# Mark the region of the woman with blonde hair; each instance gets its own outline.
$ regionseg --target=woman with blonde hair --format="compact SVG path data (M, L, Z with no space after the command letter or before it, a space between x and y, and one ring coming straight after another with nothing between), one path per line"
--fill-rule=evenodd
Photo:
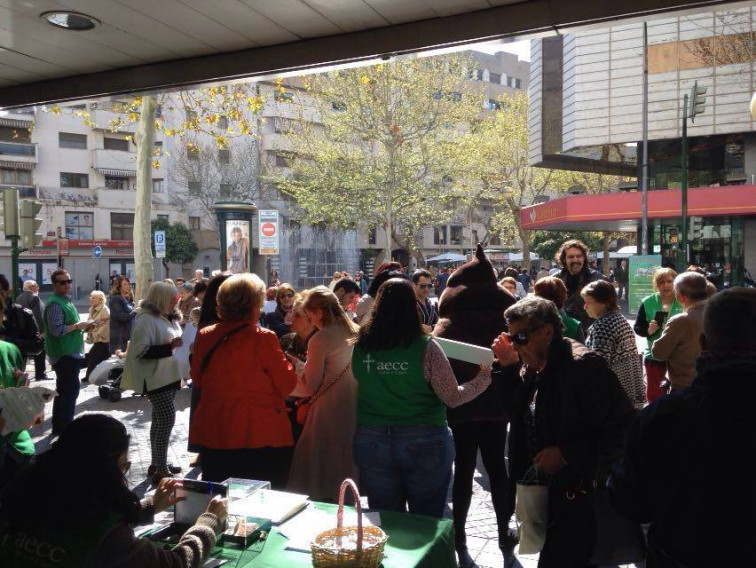
M352 457L352 440L356 425L357 384L351 372L352 340L359 328L347 316L335 295L326 286L319 286L305 292L304 309L313 327L318 330L309 340L304 373L297 389L312 400L301 437L296 446L289 479L289 490L306 494L315 500L337 501L340 484L345 477L356 478L357 470Z
M174 350L182 345L181 313L176 309L180 296L175 287L163 282L152 282L142 302L132 330L121 387L126 390L133 390L137 393L146 393L153 408L150 435L152 457L148 472L155 486L164 478L180 472L182 468L168 464L167 453L170 436L175 420L174 399L182 378L179 361L174 357Z
M93 324L86 330L86 342L93 345L87 355L87 369L86 374L82 382L88 382L90 376L95 367L105 360L109 358L110 329L109 325L110 313L104 292L95 290L91 292L89 297L90 301L90 307L88 319Z
M682 305L677 301L674 290L674 280L678 274L670 268L658 268L653 275L653 283L654 293L644 298L640 304L633 329L636 334L647 339L647 344L644 353L644 365L646 377L646 397L649 404L667 393L667 388L662 385L666 380L667 366L666 362L653 359L651 355L651 346L661 335L665 325L669 318L683 311Z
M217 311L220 321L199 330L195 341L191 372L195 388L200 389L201 395L190 424L189 443L199 448L204 481L222 481L231 477L268 480L274 489L285 489L294 443L284 399L296 385L296 373L284 354L274 333L259 326L258 321L265 296L265 285L257 275L246 273L231 276L224 280L217 292Z

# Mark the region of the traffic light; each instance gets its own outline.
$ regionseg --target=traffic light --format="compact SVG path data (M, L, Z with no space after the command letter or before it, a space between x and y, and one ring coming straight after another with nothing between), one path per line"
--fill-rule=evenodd
M19 225L20 247L30 249L40 245L43 237L38 230L42 223L42 218L36 216L42 208L42 203L32 200L25 199L20 201L20 214Z
M705 109L706 99L703 95L707 93L707 87L699 87L697 81L696 81L691 89L690 100L690 106L689 117L693 123L695 116L704 113Z
M18 190L14 188L3 189L2 212L2 217L0 221L3 225L3 230L6 238L13 236L18 236L19 232L19 223Z
M678 244L679 240L678 229L677 227L670 227L669 232L669 244L675 245Z

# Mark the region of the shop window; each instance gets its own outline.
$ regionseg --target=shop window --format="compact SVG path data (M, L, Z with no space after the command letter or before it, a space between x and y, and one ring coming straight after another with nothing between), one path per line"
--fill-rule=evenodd
M443 226L441 227L434 227L434 245L447 245L447 226Z
M124 240L129 241L133 240L134 224L134 214L128 213L111 213L111 240Z
M65 172L60 172L60 186L63 188L89 188L89 175L85 174Z
M129 190L129 178L125 177L105 175L105 188L112 190Z
M64 132L59 132L59 148L80 149L87 150L87 136L83 134L68 133Z
M104 139L104 149L110 150L123 151L129 151L129 141L126 139L106 137Z
M196 231L200 230L201 226L201 222L200 217L196 216L190 216L189 219L189 226L190 230L195 231Z
M94 216L93 212L67 211L65 214L65 236L74 239L94 239L93 228L93 224Z

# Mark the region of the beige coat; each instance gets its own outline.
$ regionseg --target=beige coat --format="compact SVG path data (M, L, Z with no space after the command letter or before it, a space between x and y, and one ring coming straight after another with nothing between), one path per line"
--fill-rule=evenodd
M99 342L109 343L110 339L110 329L109 324L110 312L108 307L104 301L101 305L94 309L90 309L89 316L89 320L96 322L102 322L87 332L86 342L89 343L101 343Z
M703 315L705 307L705 301L690 305L685 312L676 315L669 319L660 337L652 345L651 354L654 359L667 362L670 381L673 389L691 386L696 374L695 361L701 351L700 339L703 328Z
M291 468L288 487L290 491L306 494L316 500L329 499L336 502L341 482L348 477L357 480L357 470L352 457L352 441L356 427L357 384L350 369L320 398L311 407L303 432L296 446ZM348 342L351 335L340 326L330 325L318 331L309 341L302 387L311 397L324 382L329 383L338 376L351 361L352 347Z

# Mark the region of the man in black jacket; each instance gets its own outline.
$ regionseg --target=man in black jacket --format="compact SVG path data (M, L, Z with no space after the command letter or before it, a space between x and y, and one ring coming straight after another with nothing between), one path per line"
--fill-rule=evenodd
M584 331L587 335L588 329L594 320L588 315L584 308L584 300L581 295L581 290L589 283L604 278L599 272L590 268L588 264L588 248L583 242L577 239L570 239L562 244L556 256L561 265L562 269L557 276L564 282L568 292L568 296L564 306L566 313L570 316L580 321Z
M2 330L0 334L4 340L14 344L18 347L24 360L29 356L35 356L44 350L44 341L32 311L12 302L9 280L0 273L0 292L6 305L4 318L1 324Z
M647 568L667 567L744 566L752 556L753 523L748 506L756 501L756 488L748 475L747 456L756 445L756 413L753 408L756 397L756 358L756 290L748 288L733 288L715 295L708 301L704 315L702 352L697 361L697 375L691 387L679 390L659 399L644 409L629 430L624 456L612 473L608 483L611 496L621 511L637 521L649 523ZM723 538L711 538L712 521L727 523Z
M620 455L625 432L635 413L619 381L601 356L575 341L563 338L561 319L554 303L539 297L529 297L511 306L504 313L509 330L497 338L493 346L497 361L492 372L492 383L504 403L510 408L512 420L509 444L513 494L515 481L522 479L532 467L549 483L548 526L545 543L539 558L539 568L582 568L590 564L597 544L594 486L602 486L610 465ZM520 364L522 368L520 375L510 372Z
M36 323L40 331L44 328L43 316L45 305L39 296L39 286L37 282L33 280L28 280L23 283L23 292L17 297L17 303L23 307L32 311ZM34 357L35 371L35 380L43 380L47 379L46 372L46 356L44 348Z

